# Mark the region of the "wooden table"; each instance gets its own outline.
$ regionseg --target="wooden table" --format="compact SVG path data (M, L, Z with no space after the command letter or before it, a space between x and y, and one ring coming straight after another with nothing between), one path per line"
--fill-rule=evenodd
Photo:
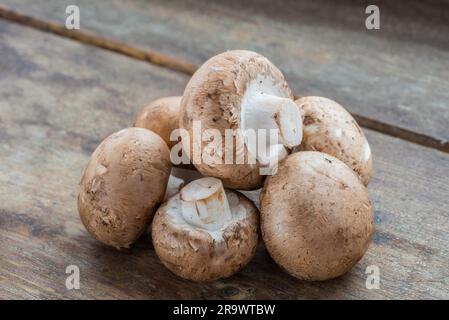
M157 299L166 298L283 299L334 298L357 299L449 299L449 1L377 1L381 11L381 30L367 31L364 23L366 2L320 0L311 2L254 0L250 1L213 1L73 0L0 0L0 298L38 299ZM245 48L264 54L280 67L297 95L322 95L335 99L347 107L364 127L374 155L375 174L369 189L375 208L376 233L367 254L347 275L335 280L317 283L299 281L283 272L272 260L261 244L254 260L243 270L229 279L202 284L182 280L165 269L156 256L147 235L130 250L122 252L103 246L88 235L80 222L76 207L76 188L87 159L100 141L114 131L131 125L133 117L143 104L159 97L181 94L192 72L207 58L223 50ZM79 5L81 13L81 30L65 30L65 7L71 4ZM68 290L65 285L67 265L76 265L80 268L81 286L80 290ZM380 289L366 288L366 268L371 265L379 266Z

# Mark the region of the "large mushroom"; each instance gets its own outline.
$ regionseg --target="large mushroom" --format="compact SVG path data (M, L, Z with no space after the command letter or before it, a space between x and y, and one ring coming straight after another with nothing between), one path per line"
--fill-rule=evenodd
M170 96L168 97L160 98L143 107L134 120L134 127L139 127L148 129L158 134L166 143L170 149L178 142L176 141L171 141L170 136L174 130L178 129L179 125L179 115L180 105L182 97L178 96Z
M337 277L348 271L361 259L368 247L373 233L373 207L369 199L367 189L352 170L337 158L320 152L305 151L292 154L280 164L276 174L267 178L261 197L261 229L263 239L272 258L289 273L300 279L309 280L325 280Z
M226 187L245 190L252 190L262 187L264 178L261 174L261 166L270 169L276 166L278 161L286 157L290 149L300 144L302 137L302 124L300 112L293 100L293 96L281 72L266 58L252 51L236 50L220 54L211 58L197 70L187 85L181 102L180 127L189 131L190 141L183 140L183 148L193 160L193 164L203 175L220 178ZM211 147L211 138L202 136L206 130L218 131L220 142ZM270 130L276 130L274 138L270 140ZM195 123L201 127L199 131L195 131ZM211 155L214 161L205 161ZM226 136L226 129L230 134Z
M224 189L220 180L212 177L206 177L194 181L185 186L179 193L171 198L159 208L155 215L152 225L152 239L155 250L164 265L170 270L181 277L197 281L210 281L231 276L245 266L254 256L258 241L258 209L246 198L237 192Z
M102 142L93 153L82 176L79 188L78 201L78 209L82 222L91 235L105 244L118 248L128 247L138 239L148 226L158 206L163 200L171 167L169 150L164 141L156 134L151 131L141 128L127 128L111 135Z
M297 150L318 151L332 155L342 161L350 167L357 173L364 184L368 185L373 172L371 150L367 140L362 130L350 113L335 101L323 97L310 96L300 98L294 102L299 106L303 119L303 141Z

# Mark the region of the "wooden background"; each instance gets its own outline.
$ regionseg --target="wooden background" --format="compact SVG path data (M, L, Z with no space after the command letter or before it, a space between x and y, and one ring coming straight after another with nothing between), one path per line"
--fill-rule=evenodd
M366 1L285 1L224 1L62 0L0 0L0 244L0 299L41 299L157 299L166 298L283 299L334 298L357 299L449 299L449 1L374 1L381 9L381 30L367 31L364 26ZM323 95L338 101L347 107L364 127L374 155L375 174L369 189L376 211L376 234L367 254L353 270L339 279L318 283L299 281L281 271L261 245L254 260L242 271L229 279L203 284L182 280L165 269L156 257L148 237L143 237L131 250L120 252L102 245L91 238L81 224L76 208L76 188L87 159L100 141L114 131L131 125L134 116L143 104L162 96L181 94L191 74L206 58L228 49L251 49L265 55L283 71L296 95ZM65 7L71 4L79 5L81 12L81 31L65 30ZM67 265L78 265L81 272L81 290L66 290ZM380 290L367 290L365 270L370 264L380 267Z

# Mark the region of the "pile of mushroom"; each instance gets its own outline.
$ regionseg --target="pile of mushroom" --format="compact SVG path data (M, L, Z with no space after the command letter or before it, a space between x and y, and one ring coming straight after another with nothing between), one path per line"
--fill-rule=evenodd
M372 176L372 159L371 150L363 132L352 116L339 104L327 98L310 96L295 99L282 73L266 58L252 51L234 50L212 57L197 70L188 83L182 96L176 96L159 99L144 107L134 120L134 128L127 128L106 138L93 153L81 179L78 197L78 208L82 222L93 237L107 245L120 249L131 245L151 226L151 237L155 252L164 266L180 277L196 281L210 281L231 276L246 266L255 255L260 231L267 251L279 266L294 277L304 280L327 280L343 275L361 259L369 246L374 230L374 210L368 195L367 186ZM180 152L198 171L173 168L173 155ZM260 193L260 201L251 201L242 194L252 190ZM172 134L182 130L186 135L179 140Z

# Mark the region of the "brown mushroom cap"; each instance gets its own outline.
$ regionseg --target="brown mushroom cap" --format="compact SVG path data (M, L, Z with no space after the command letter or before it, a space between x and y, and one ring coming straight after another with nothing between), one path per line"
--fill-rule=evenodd
M366 188L351 169L335 157L319 152L305 151L292 154L280 164L277 174L267 178L261 197L261 226L262 236L268 250L273 259L290 274L300 279L309 280L325 280L337 277L348 271L361 259L368 247L373 233L373 222L374 212Z
M159 135L171 149L177 142L175 141L170 141L170 135L172 131L179 128L179 114L181 101L182 97L178 96L170 96L172 97L167 97L156 100L141 109L134 122L134 127L139 127L148 129Z
M258 240L258 211L252 202L238 192L226 190L226 195L228 199L232 213L232 220L228 221L221 230L208 230L189 224L181 214L182 202L180 194L175 195L160 207L156 213L152 225L152 237L155 250L164 265L174 273L181 277L196 281L212 281L217 279L229 277L247 265L254 256L256 251Z
M326 98L310 96L311 97L303 97L295 101L301 111L303 118L303 140L297 150L316 151L324 152L331 155L339 159L349 166L358 174L365 185L368 185L372 175L372 157L370 147L366 138L361 128L350 114L340 105L334 101Z
M193 137L193 120L201 121L201 131L208 129L218 129L223 136L225 129L233 129L234 135L243 141L241 130L241 108L242 98L250 84L255 83L265 91L264 82L268 88L266 93L282 98L293 99L293 95L282 74L268 59L254 52L242 50L235 50L226 52L213 57L201 66L192 77L186 87L181 104L180 127L189 131L191 139L190 147L183 146L185 150L192 152L195 147L192 141ZM252 164L247 163L248 149L244 146L237 150L235 140L233 149L225 150L224 138L221 150L215 150L215 154L222 154L223 163L219 164L194 163L195 167L205 176L217 177L222 180L225 187L244 190L253 190L262 187L264 178L259 171L260 166L259 162ZM243 152L246 163L242 164L225 164L224 159L226 154L236 155ZM201 151L204 152L209 141L197 141L200 145Z
M137 240L146 229L164 195L171 168L170 156L168 148L164 141L156 134L148 130L140 128L127 128L111 135L100 144L91 156L80 182L78 198L78 209L82 222L91 235L101 242L117 248L128 247Z

